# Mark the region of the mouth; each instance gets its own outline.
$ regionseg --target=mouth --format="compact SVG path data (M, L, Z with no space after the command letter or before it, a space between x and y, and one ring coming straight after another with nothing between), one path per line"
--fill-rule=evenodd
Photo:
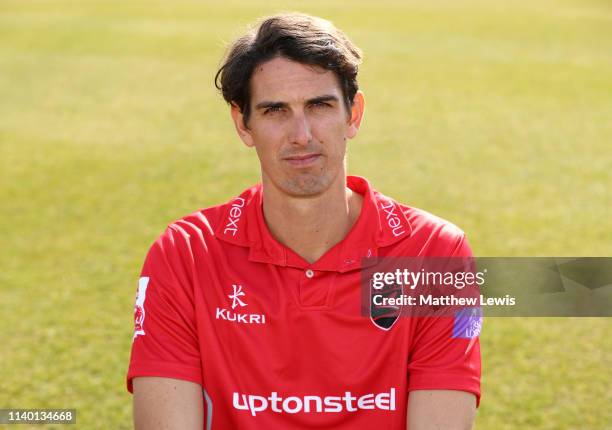
M283 160L289 163L290 165L298 167L305 167L309 166L313 164L321 158L321 154L317 153L309 153L307 154L295 155L283 158Z

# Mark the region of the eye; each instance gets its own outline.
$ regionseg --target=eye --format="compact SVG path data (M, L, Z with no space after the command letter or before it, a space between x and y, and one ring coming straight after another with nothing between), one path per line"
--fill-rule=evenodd
M282 108L281 106L272 106L265 109L264 114L268 114L272 113L279 112L283 109Z
M321 102L316 102L311 105L313 107L318 109L321 108L331 107L331 105L329 103L320 101Z

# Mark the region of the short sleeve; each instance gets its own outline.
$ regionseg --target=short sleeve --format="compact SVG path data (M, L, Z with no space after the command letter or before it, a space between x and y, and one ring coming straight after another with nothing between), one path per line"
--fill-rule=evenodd
M171 226L151 247L146 257L139 281L134 309L134 334L127 376L127 390L133 393L132 378L140 376L153 376L175 378L202 384L201 360L195 316L193 284L190 277L192 262L187 240L182 233Z
M480 352L479 337L482 321L479 308L475 314L462 314L453 316L425 317L415 319L415 326L408 366L408 391L419 390L456 390L469 392L475 395L479 405L480 399L481 358ZM451 257L472 257L471 250L463 234L454 247ZM473 329L464 330L467 324Z

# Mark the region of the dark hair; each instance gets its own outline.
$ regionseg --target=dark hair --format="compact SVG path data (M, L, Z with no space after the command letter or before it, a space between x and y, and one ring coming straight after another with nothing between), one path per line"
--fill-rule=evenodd
M360 49L353 44L344 33L339 30L330 22L324 19L298 13L286 13L265 18L257 26L238 39L230 46L222 65L215 75L215 86L221 91L226 102L236 104L242 113L246 125L250 115L250 81L253 71L258 65L279 56L301 63L320 67L334 72L338 78L346 106L349 112L358 88L357 75L362 56Z

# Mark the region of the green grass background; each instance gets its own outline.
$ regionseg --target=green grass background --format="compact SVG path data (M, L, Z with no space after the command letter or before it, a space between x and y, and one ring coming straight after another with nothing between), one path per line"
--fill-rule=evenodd
M131 398L123 385L132 334L132 312L138 274L148 246L169 222L196 209L225 201L258 179L257 156L238 141L227 108L211 83L225 46L255 18L281 10L298 10L327 17L348 33L366 54L359 81L368 101L365 122L358 138L350 143L349 171L369 178L378 189L410 205L424 208L462 226L478 256L612 256L612 4L606 0L554 0L307 1L106 1L0 0L0 351L0 407L77 407L79 429L131 429ZM482 337L484 374L482 403L477 422L477 429L612 429L612 319L521 319L487 319Z

